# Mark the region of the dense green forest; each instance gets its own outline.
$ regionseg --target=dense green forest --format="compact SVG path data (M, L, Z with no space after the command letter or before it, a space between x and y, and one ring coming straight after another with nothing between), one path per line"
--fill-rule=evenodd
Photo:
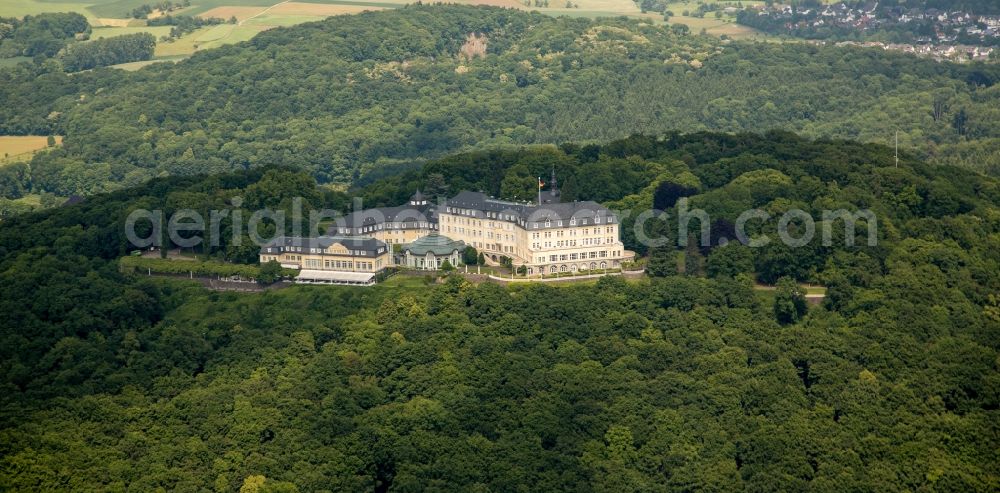
M0 18L0 58L5 58L22 56L33 57L53 57L69 43L75 40L78 36L85 37L91 32L91 28L86 18L78 13L43 13L35 16L27 16L23 18Z
M246 208L287 208L296 195L312 207L347 208L347 195L319 187L309 172L270 167L213 176L169 177L90 198L79 204L15 217L0 223L0 372L0 486L15 491L608 491L996 491L1000 481L1000 181L958 167L928 165L908 155L894 168L889 147L770 134L697 134L633 137L600 145L573 144L479 151L448 156L359 187L368 203L397 201L419 186L441 195L463 186L502 194L520 189L520 176L556 167L569 198L594 198L618 207L671 209L684 196L722 221L744 206L771 211L870 208L878 214L879 245L774 252L733 243L702 252L689 247L684 275L660 261L653 278L631 281L611 277L585 285L503 287L452 276L439 285L401 276L371 288L301 286L255 294L209 292L187 281L147 278L118 271L116 258L129 252L121 224L132 209L223 208L240 196ZM829 289L824 303L807 310L792 278L820 280ZM781 276L776 293L752 290L754 278Z
M178 64L158 64L130 74L111 69L67 77L57 64L24 65L0 71L0 100L12 102L0 108L0 133L65 135L61 148L36 155L20 190L89 194L141 183L155 176L222 172L272 164L294 165L309 171L320 183L351 184L383 169L411 165L458 150L568 141L605 141L636 133L661 133L671 130L761 131L777 127L806 135L889 143L898 129L901 145L933 163L961 164L994 173L1000 168L1000 66L946 64L892 53L794 44L735 43L704 36L684 35L651 24L622 19L555 18L512 10L455 6L413 6L389 12L368 13L266 31L247 43L201 52ZM486 56L458 56L470 33L486 35Z
M129 62L148 60L153 57L156 42L154 35L147 33L136 33L100 39L83 43L74 44L68 47L62 59L63 66L66 70L73 72Z

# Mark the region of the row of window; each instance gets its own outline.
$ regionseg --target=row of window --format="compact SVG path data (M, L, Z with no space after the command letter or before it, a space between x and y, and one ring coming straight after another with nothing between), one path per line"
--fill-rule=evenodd
M378 231L385 229L424 229L433 228L430 223L422 221L418 223L381 223L370 226L363 227L356 230L362 233L366 233Z
M288 255L287 252L293 252L313 254L325 254L329 252L321 248L288 247L284 249L286 253L286 257L293 257ZM363 250L348 250L347 254L357 256L363 256L367 253ZM377 254L381 254L385 252L385 247L377 247L375 253ZM264 251L272 252L270 251L279 251L281 249L269 248ZM298 259L301 259L301 256L297 256Z
M568 261L590 259L613 257L617 257L620 256L620 251L608 251L593 251L589 252L549 255L548 262ZM536 258L536 263L542 263L546 262L546 256L540 256Z
M547 241L545 242L536 242L532 243L532 250L540 250L544 244L544 248L550 248L577 247L577 240L561 240L554 242ZM580 240L580 246L594 246L604 244L612 244L616 242L615 238L611 237L604 238L587 238Z
M483 221L478 219L458 217L454 218L444 215L446 216L441 216L441 222L466 225L479 227L483 227ZM513 230L514 225L510 223L498 223L494 221L486 221L486 227L493 229Z
M448 207L447 206L446 213L453 214L472 217L476 217L476 210ZM520 218L514 215L498 213L486 211L485 213L486 217L498 219L506 221L518 221ZM574 217L567 221L559 219L554 222L557 227L563 227L564 223L568 223L569 227L578 225L578 219ZM552 219L547 219L543 222L532 222L531 229L538 229L543 223L545 228L552 227L553 223ZM601 216L595 215L593 219L594 224L600 224L602 220ZM614 216L608 216L603 220L607 223L614 223ZM580 223L586 224L586 220L581 218ZM447 217L443 217L443 221L447 222L449 221Z
M385 230L393 231L398 230L402 230L425 229L437 230L437 225L432 223L424 222L418 223L386 223L384 228L382 224L360 228L336 228L337 233L343 235L358 235L370 232Z
M481 230L467 229L463 227L457 227L447 226L445 229L445 233L454 233L476 237L484 237L484 231ZM489 239L510 241L514 241L515 236L511 234L503 234L490 232L486 232L485 237Z
M361 262L330 260L308 259L305 262L304 268L311 269L349 270L353 270L356 268L359 270L371 270L374 268L380 268L382 263L381 258L375 262Z
M581 236L590 236L590 228L585 228L581 230L576 230L572 229L567 231L560 230L554 231L556 239L565 235L570 236L577 236L579 231ZM542 237L547 238L553 237L553 231L548 231L543 233L536 232L531 234L533 239L538 239ZM614 226L604 227L604 233L609 234L614 234ZM597 235L601 233L601 228L593 228L593 234Z
M537 273L542 274L546 273L546 269L548 273L567 272L573 272L590 270L607 269L609 266L606 261L599 262L601 263L594 262L577 265L578 264L566 265L564 264L559 266L553 265L547 267L538 267L537 269L530 267L527 268L527 274L530 275ZM620 263L617 261L613 261L613 266L617 267Z
M578 222L577 218L572 218L568 221L558 220L554 222L557 227L563 227L565 222L570 226L576 226ZM538 229L542 223L546 229L547 228L552 227L554 221L547 220L543 222L532 222L532 229ZM593 220L594 224L600 224L602 220L600 216L594 216ZM605 222L610 224L614 222L614 216L609 216L605 218ZM580 224L586 224L586 220L580 220Z

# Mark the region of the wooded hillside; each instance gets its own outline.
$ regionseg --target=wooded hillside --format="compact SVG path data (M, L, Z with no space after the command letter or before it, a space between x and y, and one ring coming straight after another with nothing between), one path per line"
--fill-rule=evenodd
M52 64L0 70L0 99L13 103L0 108L0 132L11 134L66 135L61 148L35 157L25 189L88 194L139 183L162 174L214 173L270 164L301 166L323 183L351 184L366 174L459 150L497 146L613 139L639 132L654 134L672 130L760 131L779 127L813 137L835 137L889 143L898 129L902 147L914 149L931 162L960 164L995 172L1000 154L1000 70L995 66L945 64L891 53L790 44L725 43L710 37L680 35L653 25L623 20L559 19L512 10L450 6L413 6L399 10L331 18L322 22L268 31L248 42L198 54L178 64L160 64L129 74L107 70L68 77ZM485 34L486 56L468 59L458 54L471 33Z
M303 286L256 294L209 292L187 281L155 279L118 272L116 258L129 252L121 223L133 208L225 207L232 197L245 197L247 207L286 208L295 195L304 195L308 207L345 208L344 196L323 190L304 172L274 167L221 175L163 178L71 205L0 222L0 365L0 485L16 491L333 491L774 491L996 491L1000 479L1000 181L960 168L929 165L908 157L895 169L885 147L844 142L808 141L789 134L731 135L705 134L633 138L591 146L575 145L450 155L395 179L376 181L363 190L370 201L410 193L411 185L449 187L480 183L485 191L516 185L518 173L556 165L574 194L595 193L583 178L630 166L604 202L669 209L680 194L725 219L739 207L818 209L868 207L880 214L879 247L800 249L778 255L756 248L747 259L738 243L708 251L706 272L663 272L639 282L607 277L591 285L502 287L491 283L472 285L456 276L439 285L401 276L373 288ZM753 282L770 264L816 277L828 287L826 301L804 312L777 294L753 290ZM450 169L467 172L448 181L435 176Z

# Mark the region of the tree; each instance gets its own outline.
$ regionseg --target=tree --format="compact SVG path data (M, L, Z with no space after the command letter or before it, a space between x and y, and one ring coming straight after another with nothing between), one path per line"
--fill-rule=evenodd
M443 174L439 173L431 173L426 176L425 182L424 191L429 198L433 201L443 197L447 197L449 190L447 182Z
M450 272L454 270L455 270L455 268L450 262L447 258L442 262L441 266L441 270L445 272Z
M783 325L787 325L797 322L804 316L807 311L807 305L804 290L796 283L794 279L787 277L781 277L776 285L775 298L773 307L775 316L778 322Z
M752 273L754 269L753 257L753 253L751 249L737 242L733 241L722 247L713 249L707 259L707 265L706 270L709 277L735 277L740 274L748 273Z
M852 298L854 289L847 277L842 274L836 272L828 276L826 284L826 293L823 301L826 308L832 311L839 311L846 307Z
M70 45L62 57L62 61L67 71L73 72L128 62L148 60L153 57L155 46L155 37L148 33L137 33L100 39L92 41Z
M654 209L662 211L667 211L672 209L680 198L692 196L698 192L697 188L669 181L662 181L657 187L654 193L653 200L653 205Z
M260 266L260 274L258 280L259 283L266 285L273 284L283 277L281 265L275 260L271 260Z
M462 262L466 265L477 265L479 256L478 250L471 246L466 246L465 250L462 253Z
M647 274L653 277L664 277L677 275L678 271L678 260L677 251L669 246L662 246L651 249L648 263L646 269Z
M958 113L954 116L952 125L956 132L960 135L964 136L966 133L966 126L968 118L965 108L961 108Z
M49 147L54 147L56 144L56 140L53 135L49 135L46 140L48 148Z
M687 245L684 252L684 275L695 277L704 275L704 258L699 250L697 238L693 235L689 235Z

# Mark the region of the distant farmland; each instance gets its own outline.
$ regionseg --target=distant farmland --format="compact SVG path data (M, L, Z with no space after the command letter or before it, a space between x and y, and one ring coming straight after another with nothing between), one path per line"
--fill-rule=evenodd
M269 0L191 0L191 6L170 12L171 15L188 15L206 18L235 19L237 23L203 27L175 39L165 39L171 29L167 26L147 26L145 19L134 19L129 15L133 9L147 4L155 5L158 0L0 0L0 17L17 17L44 12L74 11L85 15L93 27L92 39L96 39L140 32L149 32L157 38L154 60L120 65L125 69L134 70L159 61L175 61L199 51L249 40L264 30L320 20L335 15L355 14L365 11L398 8L416 0L307 0L291 1ZM548 7L536 7L535 0L449 0L444 3L497 6L527 10L536 10L545 14L592 18L624 15L664 23L662 13L642 12L633 0L572 0L570 5L564 0L548 0ZM680 15L683 11L696 9L695 1L676 1L668 4L675 14L668 22L687 24L695 33L704 29L708 34L744 37L756 34L753 30L733 23L733 19L699 18ZM17 62L0 60L0 68Z
M47 136L0 136L0 164L26 160L37 151L47 147ZM61 143L62 137L57 135L55 138L57 145Z

